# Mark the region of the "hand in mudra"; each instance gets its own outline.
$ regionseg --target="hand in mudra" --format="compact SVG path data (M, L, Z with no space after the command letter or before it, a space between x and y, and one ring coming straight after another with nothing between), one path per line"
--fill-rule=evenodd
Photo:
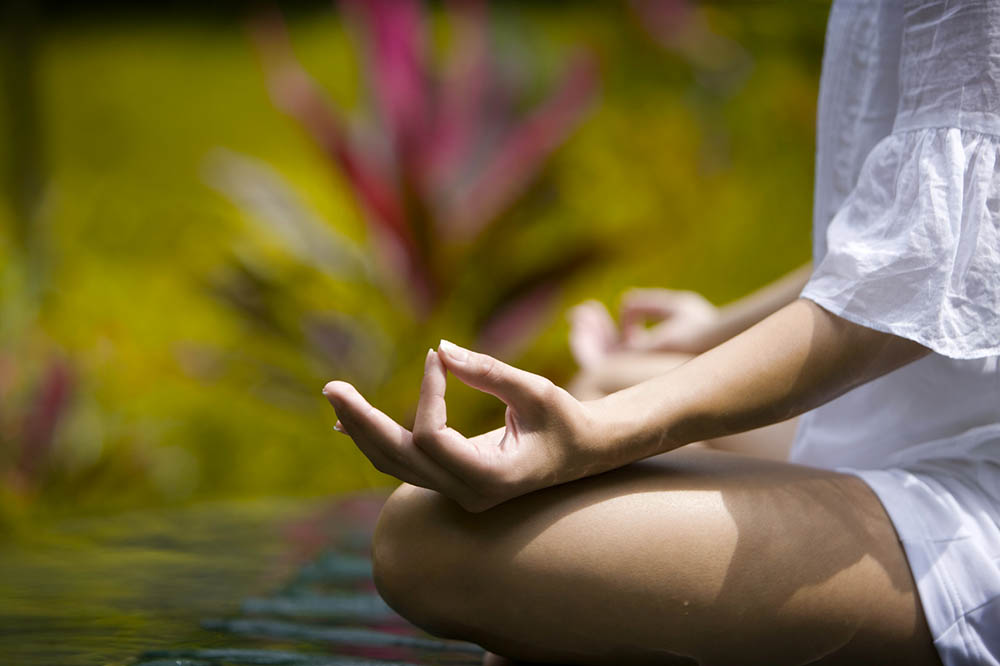
M706 351L720 341L715 339L720 310L697 292L662 289L633 289L623 294L621 308L622 348L635 351L665 351L697 354ZM653 322L648 328L647 322Z
M602 471L590 453L593 434L591 408L545 378L505 364L489 356L465 350L443 340L438 351L428 351L413 430L409 431L369 404L349 383L334 381L326 385L323 392L334 407L343 430L379 470L414 485L439 491L470 511L482 511L519 495ZM447 425L445 397L446 375L449 371L469 386L496 396L507 405L505 426L468 439Z
M574 307L567 313L570 322L569 345L575 359L582 370L599 367L609 355L619 352L674 352L694 354L706 351L720 342L718 331L719 310L702 296L694 292L663 289L633 289L623 294L621 308L621 329L617 326L605 306L592 299Z

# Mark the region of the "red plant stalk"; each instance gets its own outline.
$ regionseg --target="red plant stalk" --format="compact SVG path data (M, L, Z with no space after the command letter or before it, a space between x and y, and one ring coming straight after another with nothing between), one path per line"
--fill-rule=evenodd
M393 272L407 284L419 314L426 314L437 304L439 285L432 270L439 244L473 241L529 186L552 151L566 139L596 95L598 76L595 60L579 54L549 96L522 120L514 116L513 105L498 103L511 95L496 77L488 44L488 16L484 0L453 0L446 4L457 35L442 84L429 70L425 19L420 0L342 0L341 6L365 35L366 65L373 92L375 123L387 138L390 150L387 160L379 151L365 151L349 139L339 115L294 58L285 25L276 12L256 20L252 32L277 105L301 122L348 181L367 213L370 233ZM383 164L371 161L383 156Z
M43 467L50 455L57 426L69 403L73 380L71 369L63 360L52 360L49 365L22 423L20 434L20 457L16 466L16 472L23 485L37 485Z

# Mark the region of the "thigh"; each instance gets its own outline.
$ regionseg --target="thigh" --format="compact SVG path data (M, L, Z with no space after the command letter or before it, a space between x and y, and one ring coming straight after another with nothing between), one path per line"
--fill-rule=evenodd
M937 661L900 543L877 498L860 479L836 473L718 453L682 452L520 498L481 514L469 514L436 493L405 486L387 504L376 535L376 577L387 600L405 615L437 632L474 641L494 652L523 660L562 663L680 663L723 664L888 663L933 664Z

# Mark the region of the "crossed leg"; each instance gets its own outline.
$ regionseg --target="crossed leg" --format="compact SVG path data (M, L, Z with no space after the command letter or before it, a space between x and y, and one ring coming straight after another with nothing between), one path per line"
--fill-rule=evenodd
M480 514L470 514L437 493L404 485L388 501L377 527L374 557L377 586L388 602L402 614L433 633L473 641L498 654L524 661L585 664L939 664L900 544L877 498L860 479L838 473L723 453L682 450L609 473L527 495Z

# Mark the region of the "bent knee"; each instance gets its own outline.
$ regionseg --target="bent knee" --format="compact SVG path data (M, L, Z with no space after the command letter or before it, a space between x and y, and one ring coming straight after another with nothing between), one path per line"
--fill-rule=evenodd
M390 606L410 621L433 634L458 637L462 595L458 590L464 577L456 565L461 564L462 536L460 523L465 512L455 503L436 492L403 483L391 496L380 514L373 541L373 563L376 588Z

